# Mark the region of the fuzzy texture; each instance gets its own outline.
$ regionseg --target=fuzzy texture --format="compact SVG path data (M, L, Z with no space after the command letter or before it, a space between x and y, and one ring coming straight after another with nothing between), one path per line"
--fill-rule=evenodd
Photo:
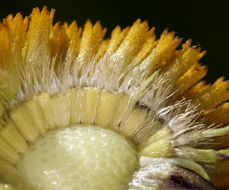
M118 26L113 31L110 39L103 39L106 31L99 22L94 25L88 20L83 29L78 27L75 21L71 25L58 23L53 26L54 11L49 12L46 7L41 11L37 8L33 10L31 17L23 18L19 13L14 17L10 14L0 25L0 91L1 103L0 108L2 128L4 129L11 122L13 110L28 100L39 98L41 94L48 94L51 99L57 95L64 95L68 89L78 89L82 95L85 89L90 89L99 96L103 92L108 92L117 96L124 95L128 98L127 104L120 120L112 127L122 133L133 141L143 153L148 154L152 147L156 147L160 145L155 143L163 140L169 150L163 156L175 158L180 157L200 163L211 175L212 181L219 187L229 187L229 172L223 171L226 180L220 180L221 170L222 164L229 168L223 161L225 157L218 156L222 148L226 156L228 152L228 132L225 127L229 122L229 107L228 103L229 97L229 82L221 78L212 85L200 81L207 73L207 68L198 62L206 53L199 48L191 45L190 39L180 47L181 39L175 36L174 32L163 31L159 39L156 39L154 28L150 29L147 22L136 21L133 26L122 29ZM98 98L96 100L92 122L96 124L99 107ZM139 118L135 128L129 129L132 118ZM114 98L112 103L121 104L121 99ZM199 160L200 155L205 153L206 160ZM185 155L187 148L192 151L189 157ZM83 117L79 116L79 123L85 121ZM34 140L41 134L34 134ZM205 167L205 162L213 165ZM215 172L210 169L212 166L216 168ZM161 139L161 133L167 135ZM82 109L82 101L79 108Z

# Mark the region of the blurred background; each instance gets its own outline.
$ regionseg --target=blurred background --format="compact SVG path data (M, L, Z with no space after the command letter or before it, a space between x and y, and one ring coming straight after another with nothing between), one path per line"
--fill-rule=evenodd
M77 20L78 25L83 26L86 20L89 19L95 22L100 19L102 25L108 29L108 38L109 34L116 25L123 27L130 25L138 18L148 21L151 27L156 26L157 37L166 27L170 31L176 31L176 35L184 38L184 41L191 38L193 42L193 45L200 45L203 50L207 50L207 55L202 59L201 63L208 65L209 73L205 79L209 82L215 81L217 77L224 76L229 79L229 15L228 6L220 0L216 1L195 1L191 0L175 1L156 0L146 1L141 0L135 1L126 1L124 0L120 1L103 0L99 1L81 0L48 0L44 1L32 0L20 0L14 1L10 0L6 1L5 0L1 2L0 11L0 19L5 17L10 13L15 14L20 11L24 16L29 15L34 7L38 7L42 8L45 4L49 9L53 8L56 10L55 21L70 22Z

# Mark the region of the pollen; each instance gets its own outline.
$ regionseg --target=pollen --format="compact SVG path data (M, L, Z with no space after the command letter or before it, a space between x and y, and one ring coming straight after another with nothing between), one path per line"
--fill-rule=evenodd
M19 12L16 16L10 15L0 23L0 188L6 190L86 189L111 190L172 189L209 190L229 188L229 125L229 81L222 77L218 79L211 85L202 80L207 74L207 67L201 64L201 58L207 53L198 46L193 46L190 39L182 43L182 38L176 36L174 32L165 30L160 36L156 36L155 27L151 28L146 21L136 20L131 27L122 28L118 26L113 30L109 38L105 38L106 30L99 21L94 24L88 20L81 29L74 20L71 24L65 23L53 23L54 15L54 10L49 11L46 6L41 10L35 7L30 17L23 17Z

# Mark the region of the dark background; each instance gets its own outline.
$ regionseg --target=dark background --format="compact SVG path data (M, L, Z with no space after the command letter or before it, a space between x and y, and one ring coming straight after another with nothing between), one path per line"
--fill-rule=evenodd
M227 4L220 0L216 1L194 1L190 0L176 1L167 1L157 0L145 1L141 0L135 1L126 1L124 0L120 1L102 0L104 1L74 0L54 0L44 1L32 0L24 1L20 0L14 1L9 0L7 1L1 1L0 10L0 17L4 18L10 13L16 14L17 12L21 12L24 16L29 15L33 7L43 7L43 5L47 5L49 9L53 8L56 9L55 21L70 21L77 20L78 25L83 26L85 22L88 18L94 22L100 20L103 26L108 28L108 34L118 24L122 27L132 24L137 18L141 18L143 20L148 20L150 26L156 26L156 33L159 35L166 27L171 31L175 31L178 36L183 37L185 41L190 38L193 40L193 45L200 45L202 49L207 50L207 55L202 59L201 63L208 65L209 73L205 80L212 82L218 77L223 76L229 77L229 13Z

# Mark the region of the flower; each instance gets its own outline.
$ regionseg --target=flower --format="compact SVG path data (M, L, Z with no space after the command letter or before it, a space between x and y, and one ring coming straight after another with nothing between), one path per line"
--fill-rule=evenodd
M85 189L143 189L147 187L153 189L215 189L214 185L220 188L229 187L229 181L228 164L229 152L227 139L229 127L229 93L228 89L229 83L222 78L218 79L212 86L200 80L207 74L207 68L198 63L205 53L199 47L191 46L191 40L186 41L180 48L181 38L175 37L175 33L165 30L157 40L154 29L149 29L148 22L143 22L139 19L130 27L122 29L118 26L113 30L110 39L104 39L105 32L100 23L93 24L88 20L83 29L78 27L76 23L53 24L54 10L48 11L45 6L41 11L37 8L33 9L32 16L23 18L20 13L14 17L10 14L0 25L0 113L1 119L0 142L0 180L2 189L72 189L76 188Z

